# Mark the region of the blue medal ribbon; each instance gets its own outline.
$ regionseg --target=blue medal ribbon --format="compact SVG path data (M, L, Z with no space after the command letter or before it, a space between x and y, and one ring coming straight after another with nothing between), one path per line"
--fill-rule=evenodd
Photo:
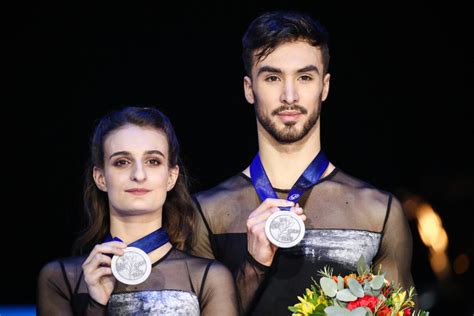
M310 188L317 183L329 164L325 154L321 150L298 179L291 189L288 195L287 200L295 203L296 204L306 190ZM261 200L263 201L267 198L272 198L279 199L271 184L262 164L259 154L257 153L250 166L250 170L251 180L254 187ZM280 207L281 210L289 210L291 207Z
M138 248L142 250L146 253L149 253L165 244L165 243L169 241L169 236L164 228L162 227L135 241L127 245L130 247L134 247ZM104 242L117 241L124 242L120 238L116 237L111 237L110 233L105 237Z

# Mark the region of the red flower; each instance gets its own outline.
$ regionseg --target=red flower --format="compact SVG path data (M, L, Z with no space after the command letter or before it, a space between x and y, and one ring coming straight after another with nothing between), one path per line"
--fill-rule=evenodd
M409 316L411 315L412 310L408 308L404 310L404 315Z
M380 316L390 316L392 312L391 308L388 307L384 305L384 306L377 311L377 315Z
M358 307L368 307L373 313L378 302L378 298L373 296L365 295L365 296L356 300L352 302L348 302L347 309L352 310Z
M382 306L382 307L378 309L377 314L379 316L390 316L392 313L392 309L385 305Z
M384 287L381 292L383 296L388 297L390 293L390 289L391 291L390 287Z

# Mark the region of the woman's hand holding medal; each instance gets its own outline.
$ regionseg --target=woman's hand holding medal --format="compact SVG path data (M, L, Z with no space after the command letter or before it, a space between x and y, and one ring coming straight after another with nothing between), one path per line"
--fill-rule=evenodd
M106 305L114 288L116 280L112 273L111 265L112 255L124 255L124 250L127 246L125 243L117 241L112 241L96 245L91 252L85 261L82 266L84 273L84 277L88 290L90 296L97 302L101 304Z

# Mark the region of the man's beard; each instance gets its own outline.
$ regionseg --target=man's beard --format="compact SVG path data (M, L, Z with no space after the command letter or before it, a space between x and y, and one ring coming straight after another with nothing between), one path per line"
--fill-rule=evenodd
M318 121L321 107L318 108L318 110L311 114L311 115L305 123L300 131L297 131L294 126L297 122L289 122L285 123L285 128L278 130L275 123L270 119L279 113L286 110L294 110L299 111L303 116L309 112L306 109L298 105L283 105L271 112L271 117L265 115L260 109L259 105L256 102L255 107L256 115L257 119L265 130L278 142L282 144L288 144L296 142L304 138L315 125Z

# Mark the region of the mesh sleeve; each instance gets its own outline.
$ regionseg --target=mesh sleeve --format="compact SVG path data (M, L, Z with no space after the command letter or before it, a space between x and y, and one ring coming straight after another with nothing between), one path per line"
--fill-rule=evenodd
M412 247L412 237L410 229L400 203L396 198L392 198L391 203L389 202L386 222L383 229L383 234L379 253L375 260L375 270L381 265L383 271L386 279L407 288L414 285L411 273Z
M44 266L40 272L38 280L37 299L37 315L75 315L72 303L72 291L71 284L66 275L65 268L57 260ZM84 315L105 315L106 311L106 306L97 303L89 297L87 302L87 306L83 306Z
M249 310L252 304L253 299L255 298L259 288L263 282L265 278L266 274L270 268L261 264L254 259L248 252L247 257L243 264L239 269L235 278L238 291L238 295L240 303L241 313L246 314Z
M210 232L210 228L208 227L208 223L204 217L201 207L197 199L194 199L196 207L195 206L196 211L194 223L194 230L193 245L191 250L190 248L190 253L194 254L194 255L206 258L215 259L211 244L212 233Z
M236 294L235 284L232 276L229 270L222 264L216 261L213 261L203 279L201 293L202 297L201 308L201 315L205 316L216 315L230 316L237 315L239 310Z

